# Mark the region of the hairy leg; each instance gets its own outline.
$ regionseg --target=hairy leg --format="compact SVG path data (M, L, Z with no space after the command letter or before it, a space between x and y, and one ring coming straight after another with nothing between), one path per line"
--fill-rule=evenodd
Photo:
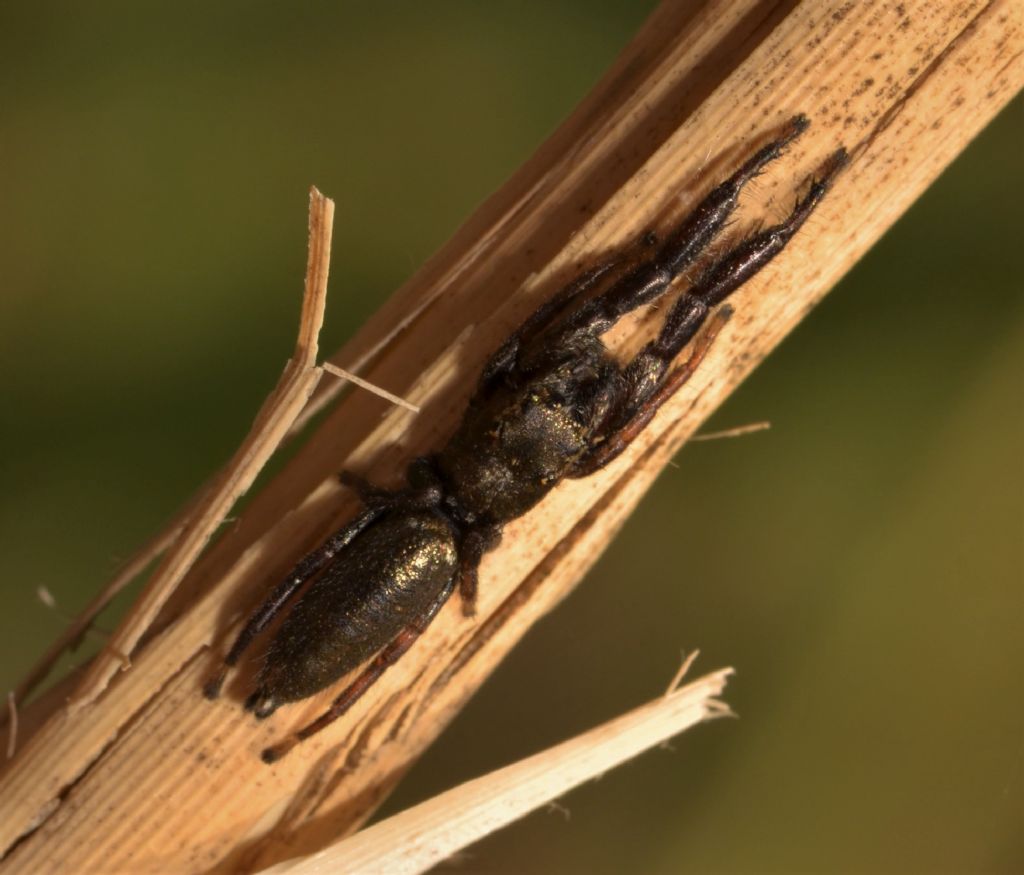
M653 259L640 265L617 281L605 292L585 304L567 319L567 330L583 330L593 334L604 333L624 315L652 301L667 291L673 280L701 254L729 220L736 208L740 194L747 183L761 173L768 164L780 157L786 147L809 127L805 116L797 116L790 120L783 134L757 151L731 176L712 190L690 213L671 234Z
M646 346L623 370L625 391L590 452L580 459L570 476L581 477L598 470L618 456L635 438L663 404L690 378L731 313L726 307L721 310L698 341L693 353L683 365L670 373L672 362L697 334L708 319L712 309L770 262L786 245L803 224L826 193L846 159L846 151L840 150L831 156L820 179L813 182L807 194L784 221L744 239L712 265L692 287L673 306L657 338Z

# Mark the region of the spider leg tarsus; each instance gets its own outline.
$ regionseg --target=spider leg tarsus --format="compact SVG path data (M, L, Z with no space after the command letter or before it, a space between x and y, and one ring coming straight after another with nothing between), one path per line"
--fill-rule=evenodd
M252 712L256 718L262 720L267 718L277 710L280 704L271 696L267 692L263 687L260 687L246 699L244 706L245 710Z
M274 763L284 756L294 744L283 744L266 748L262 751L260 757L264 763L269 765Z
M222 666L218 673L209 679L203 688L203 696L209 700L216 700L220 696L227 672L227 666Z
M804 113L799 113L790 119L788 123L789 133L783 135L783 144L787 144L795 139L807 130L810 125L810 121Z

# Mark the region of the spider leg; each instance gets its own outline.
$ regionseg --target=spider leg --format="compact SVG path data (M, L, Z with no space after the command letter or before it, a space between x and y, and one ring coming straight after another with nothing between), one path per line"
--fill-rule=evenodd
M733 310L728 304L711 314L704 331L700 333L687 360L666 376L664 368L644 385L630 382L630 393L619 407L620 417L609 431L603 431L601 442L594 444L589 452L580 458L567 476L577 478L588 476L608 464L624 451L643 430L663 404L690 378L705 357L718 334L732 316ZM629 373L639 356L626 369L628 382Z
M845 150L839 150L830 157L821 179L813 182L807 194L784 221L747 237L710 267L692 288L680 298L672 308L657 338L645 346L623 370L623 380L627 389L592 449L577 462L569 476L581 477L596 471L617 457L642 430L658 410L690 377L731 314L731 308L721 308L701 336L687 361L669 374L672 361L697 334L708 319L711 309L724 300L780 252L807 219L833 182L835 175L847 160Z
M731 176L715 188L697 205L668 238L653 259L638 266L617 281L605 292L589 301L572 314L567 321L567 330L583 330L593 334L600 334L607 330L626 314L650 302L665 293L675 278L699 256L726 224L737 207L739 197L745 185L761 173L768 164L780 157L784 149L807 129L809 122L805 116L799 115L789 121L783 134L757 151Z
M375 485L359 475L347 470L342 470L338 475L338 480L344 485L356 493L366 507L378 507L391 505L396 494Z
M591 289L621 262L614 259L603 263L586 272L565 287L531 314L527 319L490 358L485 365L473 401L484 394L497 378L506 375L515 369L520 348L552 322L571 301Z
M475 616L479 565L484 554L498 545L501 540L501 533L499 528L471 529L463 539L460 549L459 591L462 604L463 615L468 617Z
M440 480L429 457L421 457L411 462L406 474L409 487L398 491L379 487L359 475L347 470L341 471L338 476L341 483L356 492L360 499L368 508L380 510L436 507L441 499L442 489Z
M684 298L699 298L709 307L718 304L759 271L784 248L810 215L832 185L835 177L848 160L847 151L841 148L832 154L825 163L821 177L813 181L807 193L783 222L760 231L746 238L711 266ZM680 313L680 319L685 320L685 315Z
M297 744L312 736L345 714L349 709L381 676L384 672L401 658L424 632L454 591L455 581L454 576L433 602L407 625L367 666L363 671L332 703L327 711L284 741L263 751L262 758L266 763L272 763L281 758Z
M382 508L370 508L332 535L326 542L303 558L255 611L244 626L224 660L222 667L204 686L204 695L210 699L216 699L219 695L228 670L235 665L254 640L281 611L298 589L326 565L336 555L383 513Z

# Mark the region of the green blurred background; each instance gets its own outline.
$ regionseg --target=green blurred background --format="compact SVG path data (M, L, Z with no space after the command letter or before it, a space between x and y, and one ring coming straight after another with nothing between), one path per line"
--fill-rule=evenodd
M541 811L468 852L456 867L486 872L988 872L1024 870L1024 578L1022 468L1024 321L1020 271L1022 105L1019 100L993 124L727 405L709 428L771 419L770 433L688 446L578 592L530 634L387 804L390 811L581 731L661 692L685 649L702 648L701 668L733 664L739 672L727 696L742 718L705 727L568 796L570 812ZM460 3L204 3L6 4L0 15L0 211L2 426L0 684L10 687L61 628L61 618L38 603L34 589L44 584L71 614L235 447L291 349L305 255L306 188L313 181L339 201L325 349L334 349L534 150L600 76L655 4L633 0Z

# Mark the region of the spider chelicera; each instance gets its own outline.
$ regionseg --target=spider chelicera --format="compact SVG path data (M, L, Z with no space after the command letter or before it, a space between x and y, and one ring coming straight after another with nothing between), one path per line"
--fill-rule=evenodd
M781 135L753 154L735 173L711 191L656 249L653 257L628 267L615 262L587 271L535 311L489 360L459 425L443 449L409 464L406 489L386 491L346 472L340 478L358 493L366 509L298 564L252 615L204 692L210 699L218 696L227 671L280 612L292 604L269 648L246 708L265 719L281 705L312 696L369 661L323 715L261 755L270 763L344 714L374 682L410 648L458 587L464 614L473 615L480 558L499 542L504 525L526 513L563 479L585 477L616 459L695 370L732 311L723 301L783 249L824 196L847 157L842 148L829 157L821 174L785 220L744 238L712 261L671 307L658 335L623 366L610 356L600 336L626 314L667 294L675 279L704 252L734 214L741 190L809 126L803 115L790 119ZM675 367L673 362L693 340L688 357Z

